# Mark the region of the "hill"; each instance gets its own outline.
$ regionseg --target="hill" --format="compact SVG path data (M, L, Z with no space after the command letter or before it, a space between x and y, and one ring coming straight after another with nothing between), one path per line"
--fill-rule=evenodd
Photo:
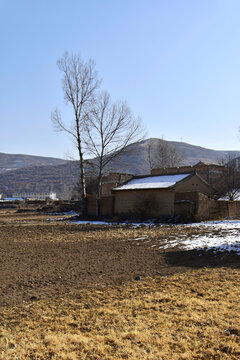
M148 148L150 144L153 149L157 146L158 138L151 138L128 146L125 151L114 159L108 167L107 171L117 171L131 173L140 175L143 174L147 174L150 172L150 168L148 160ZM165 141L170 145L174 146L181 155L183 160L182 165L193 165L200 161L208 163L218 163L220 159L225 158L228 154L234 156L240 156L240 151L218 151L197 146L186 143L181 142L169 141Z
M59 197L68 198L71 194L73 188L77 181L79 172L77 161L67 161L59 159L30 156L28 155L9 155L10 163L7 162L7 154L2 154L6 157L0 155L0 167L2 170L0 174L0 191L7 196L11 196L15 192L25 191L26 192L47 192L52 191L56 192ZM152 147L155 147L158 139L148 139L128 146L126 150L115 158L108 166L105 170L105 173L112 172L121 172L141 175L150 173L149 163L147 159L148 155L148 147L150 143ZM222 158L229 154L240 156L240 151L217 151L185 143L168 141L168 143L176 147L183 158L183 164L188 164L192 165L200 161L211 163L216 163ZM90 167L86 165L86 173L90 174ZM94 159L88 161L94 163ZM16 170L8 170L12 168Z
M46 166L59 165L67 162L66 161L66 160L56 158L48 157L44 157L31 155L15 154L10 154L0 153L0 173L5 173L3 172L34 166Z

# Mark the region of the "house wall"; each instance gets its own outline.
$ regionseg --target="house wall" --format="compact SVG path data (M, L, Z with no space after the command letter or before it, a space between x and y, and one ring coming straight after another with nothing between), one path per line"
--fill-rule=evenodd
M146 212L146 217L156 217L164 215L174 215L174 192L167 189L152 189L150 190L137 190L125 191L123 190L119 191L115 191L114 210L114 215L124 215L142 213Z
M88 216L93 217L97 216L96 215L96 196L94 195L87 195L87 208Z
M101 190L101 195L104 196L111 195L111 191L113 188L118 186L118 182L110 182L106 183L102 183Z
M195 175L194 176L189 179L189 180L181 182L180 183L176 185L175 190L177 192L188 192L197 191L210 196L214 194L214 190L212 189L200 179Z
M141 198L139 195L138 191L118 191L115 195L102 197L100 200L100 215L106 217L112 217L115 215L133 215L137 217L141 215L147 218L165 216L180 215L188 219L193 219L197 221L222 219L229 217L240 217L240 201L217 201L197 191L189 192L177 192L166 190L161 191L157 190L149 191L141 191ZM96 197L93 195L87 197L88 211L89 216L95 217L96 213Z
M114 196L102 196L100 199L100 216L109 217L111 217L113 214L113 206ZM92 217L95 217L96 215L96 196L94 195L88 195L87 198L87 203L88 215Z
M101 216L107 217L111 217L113 214L113 205L114 197L112 196L104 196L106 197L101 197L100 202L100 212Z

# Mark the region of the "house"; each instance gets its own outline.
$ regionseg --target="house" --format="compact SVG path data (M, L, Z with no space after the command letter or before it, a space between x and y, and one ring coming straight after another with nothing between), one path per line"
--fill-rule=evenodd
M224 165L217 164L211 163L207 163L200 161L194 165L191 166L189 165L177 167L163 168L155 168L151 170L151 174L154 175L161 175L166 174L170 175L171 174L196 172L200 177L208 182L208 184L218 191L222 190L223 184L224 178L225 178L228 171L228 167Z
M214 195L214 189L203 179L195 172L190 173L183 173L168 175L153 175L149 176L135 177L123 184L112 189L112 193L114 196L114 203L113 210L115 215L122 215L135 214L142 211L144 209L147 217L154 217L176 215L175 208L175 193L181 193L198 192L210 197Z

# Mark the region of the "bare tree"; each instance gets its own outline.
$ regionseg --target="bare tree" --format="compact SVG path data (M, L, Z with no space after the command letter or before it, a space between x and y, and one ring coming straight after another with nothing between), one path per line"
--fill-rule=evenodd
M95 157L95 165L97 169L98 183L98 198L101 194L102 178L104 168L118 155L125 150L127 146L131 143L142 140L143 134L143 128L140 119L136 119L128 106L125 102L120 102L112 103L109 95L106 91L99 94L94 110L89 114L85 129L87 134L86 141L86 145L89 153ZM99 209L97 204L97 215Z
M152 143L151 140L149 140L147 146L147 161L149 165L150 169L150 174L151 172L151 171L154 167L155 161L154 163L154 158L153 153L154 155L154 148Z
M181 155L174 146L171 145L166 141L162 139L158 139L156 146L150 142L149 143L147 149L147 159L149 163L150 169L151 170L154 168L162 168L173 167L181 165L182 161L183 160Z
M225 166L225 170L224 172L215 185L218 191L218 197L223 197L228 200L235 200L239 197L240 193L240 174L239 161L239 157L236 156L236 154L230 155L232 154L229 154L224 157L218 160L218 163Z
M70 55L66 52L57 62L58 68L63 74L63 85L62 85L65 101L72 107L73 115L73 121L68 121L67 125L62 120L60 112L56 109L51 116L53 122L57 131L64 131L73 137L78 153L79 159L80 179L79 179L81 195L80 194L81 201L82 213L86 215L86 189L84 167L83 138L85 125L89 115L93 110L95 100L96 92L100 84L95 67L94 63L91 59L85 62L79 55Z

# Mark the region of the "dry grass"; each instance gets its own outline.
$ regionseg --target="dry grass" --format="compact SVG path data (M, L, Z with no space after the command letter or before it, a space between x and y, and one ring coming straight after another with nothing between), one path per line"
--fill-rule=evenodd
M222 268L194 270L165 277L144 278L140 281L123 282L120 286L104 287L104 282L100 282L100 276L96 277L93 288L84 288L65 295L48 298L46 294L44 300L21 303L17 306L7 306L0 308L0 359L5 360L87 359L102 360L120 359L147 360L240 360L240 315L239 311L240 295L240 269L234 262L235 268ZM36 247L43 249L45 258L49 249L53 249L54 261L59 257L62 263L61 253L66 247L67 253L72 249L75 258L76 244L87 244L79 248L82 257L86 249L87 259L83 269L89 266L89 254L95 255L92 262L99 265L90 269L89 282L101 269L106 280L109 275L103 262L120 263L119 251L128 247L129 261L123 264L130 267L130 275L135 274L138 264L132 269L133 258L129 254L134 254L134 259L148 252L151 246L172 239L176 239L182 236L190 237L197 233L208 233L207 229L183 228L167 226L155 228L142 227L142 228L77 225L52 221L46 222L49 218L55 220L60 216L27 214L0 213L0 236L3 251L13 260L11 264L18 273L15 287L6 288L8 298L10 289L16 298L18 287L25 284L28 291L29 281L21 275L26 273L31 278L34 264L39 265L39 258L34 262L36 254ZM49 273L50 279L56 281L56 288L65 279L62 272L58 281L61 268L59 264L50 262L50 270L55 266L56 274ZM155 274L154 270L178 271L163 261L152 268L151 277ZM162 252L151 250L150 257L145 256L140 260L141 268L147 263L156 255L159 260ZM22 263L30 264L29 273L24 266L19 274L20 258L24 255ZM36 288L39 289L42 280L35 276ZM64 271L74 270L69 260ZM86 276L79 262L78 283L82 272ZM9 285L13 285L13 276L9 271ZM73 289L69 281L70 277L66 277L68 286ZM2 255L0 265L4 271L3 260ZM47 266L43 261L44 270L47 274ZM119 276L119 267L113 275ZM90 251L94 245L96 254ZM10 248L15 253L9 254ZM174 258L174 265L176 260L177 253ZM40 267L36 270L38 276Z
M225 269L212 270L204 269L157 279L148 278L141 281L135 281L119 287L90 290L84 289L57 300L36 302L15 307L2 308L0 319L0 358L5 360L12 359L72 359L135 359L148 360L152 359L171 360L179 359L190 360L205 360L240 359L240 315L239 311L240 291L239 270Z
M177 239L182 237L186 237L190 238L200 234L205 235L209 234L209 230L206 228L172 226L168 225L156 227L141 226L137 227L116 225L103 225L75 224L68 221L57 221L60 219L69 220L70 216L66 215L50 215L34 213L21 213L0 211L0 235L6 231L6 226L8 226L9 235L13 236L15 242L18 241L22 242L24 236L24 241L37 242L41 241L68 242L83 241L95 239L102 240L110 239L119 240L132 240L139 239L150 245L158 243L162 240L165 242L169 239ZM211 229L211 234L217 235L221 233L221 229ZM44 230L44 237L39 235ZM36 232L36 224L39 230ZM46 234L46 229L49 232ZM67 226L67 233L65 230Z

